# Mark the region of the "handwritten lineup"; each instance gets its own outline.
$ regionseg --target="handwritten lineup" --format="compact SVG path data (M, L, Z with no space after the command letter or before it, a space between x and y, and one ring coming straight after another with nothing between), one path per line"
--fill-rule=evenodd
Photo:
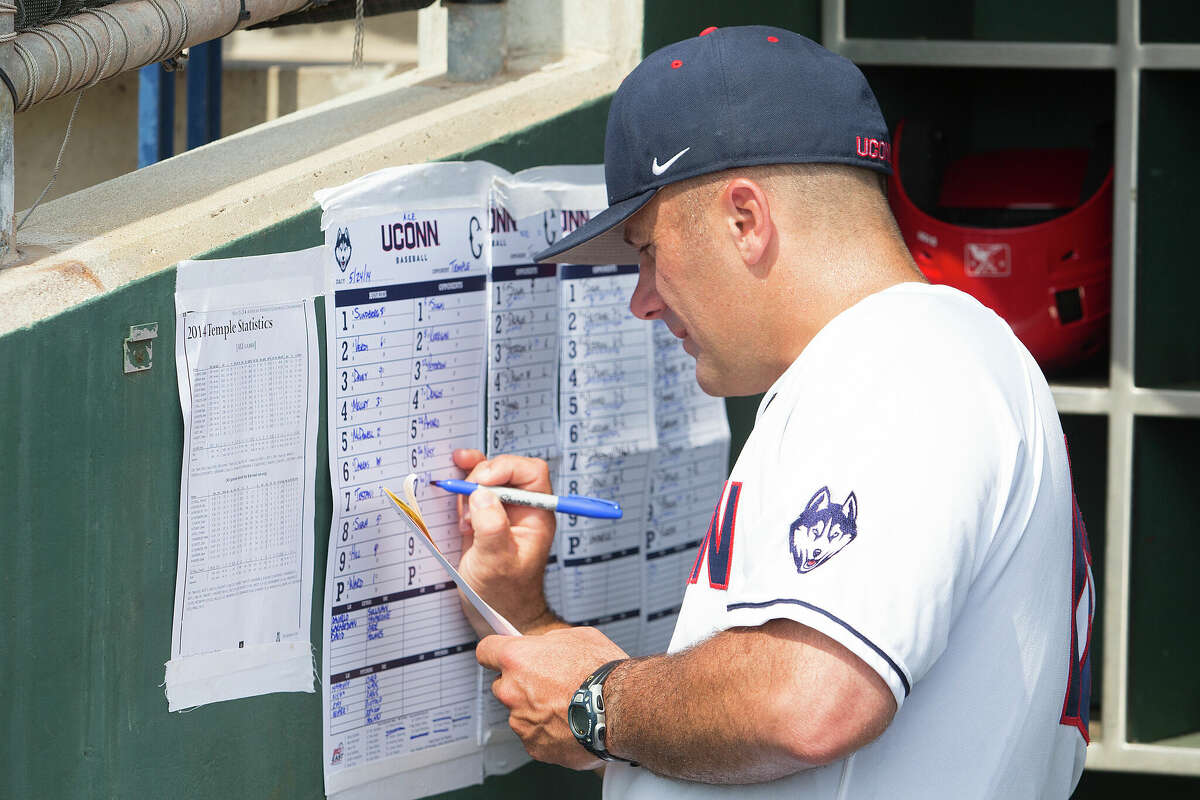
M481 446L487 333L487 265L473 254L470 233L479 216L470 209L404 213L403 225L387 217L359 220L330 231L329 247L339 247L347 268L335 265L327 308L331 468L334 487L334 514L327 582L328 635L324 667L328 690L325 737L330 763L345 768L458 742L478 740L479 698L474 633L459 610L456 590L382 490L400 488L409 472L419 474L422 512L441 551L455 563L462 548L454 499L428 487L429 480L458 476L449 456L454 449ZM380 240L379 230L396 234Z

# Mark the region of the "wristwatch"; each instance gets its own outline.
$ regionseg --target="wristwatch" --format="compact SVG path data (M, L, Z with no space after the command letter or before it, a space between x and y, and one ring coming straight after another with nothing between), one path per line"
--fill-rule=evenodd
M613 669L625 659L617 659L604 664L587 677L573 696L568 708L567 716L570 729L579 743L593 755L605 761L624 761L637 766L636 762L616 756L608 752L606 741L607 730L605 706L603 696L603 683Z

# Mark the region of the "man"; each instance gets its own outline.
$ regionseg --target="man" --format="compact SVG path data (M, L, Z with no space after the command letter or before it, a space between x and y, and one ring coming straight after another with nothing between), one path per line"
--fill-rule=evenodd
M1085 538L1074 507L1064 441L1050 392L1034 361L1002 320L963 293L926 284L908 255L883 196L880 176L889 170L886 130L871 91L857 68L802 37L770 27L717 29L655 52L633 71L612 100L604 160L611 207L543 257L588 264L639 260L640 276L630 307L641 319L662 319L696 360L696 380L711 395L765 394L751 434L722 493L691 578L669 654L633 660L595 629L569 627L547 611L540 582L555 523L549 512L502 506L486 489L475 492L463 517L462 572L485 598L530 636L483 638L477 649L479 663L501 672L492 689L511 712L510 722L534 757L580 769L618 758L605 769L605 796L638 798L700 796L851 798L1068 797L1082 773L1090 682L1087 648L1093 602ZM454 459L477 482L551 491L545 464L532 460L459 451Z

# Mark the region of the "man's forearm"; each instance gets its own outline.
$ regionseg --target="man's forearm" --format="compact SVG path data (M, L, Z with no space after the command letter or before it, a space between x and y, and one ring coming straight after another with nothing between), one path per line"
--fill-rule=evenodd
M766 688L758 685L766 676L762 664L745 663L752 659L734 633L726 632L684 653L635 659L618 666L606 681L604 693L609 718L608 747L615 754L635 761L660 775L708 783L752 783L787 775L809 766L765 741L760 729L770 726L770 709L761 709L757 697Z
M609 717L608 748L616 755L633 760L661 775L709 783L750 783L774 779L841 757L879 735L890 719L890 711L881 721L877 712L866 713L874 697L859 703L860 687L844 678L842 653L830 653L825 636L790 621L778 620L759 628L726 631L684 653L631 660L619 666L606 681L604 692ZM886 700L894 712L894 702L888 692Z
M520 627L522 634L527 636L534 635L542 635L554 630L568 628L572 626L547 607L536 619Z

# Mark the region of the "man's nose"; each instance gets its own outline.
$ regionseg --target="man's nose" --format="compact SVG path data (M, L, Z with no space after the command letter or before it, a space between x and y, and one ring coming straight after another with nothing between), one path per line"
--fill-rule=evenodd
M654 267L643 263L639 268L638 282L630 300L630 310L637 317L644 320L650 320L658 318L664 309L664 305L656 290L655 285Z

